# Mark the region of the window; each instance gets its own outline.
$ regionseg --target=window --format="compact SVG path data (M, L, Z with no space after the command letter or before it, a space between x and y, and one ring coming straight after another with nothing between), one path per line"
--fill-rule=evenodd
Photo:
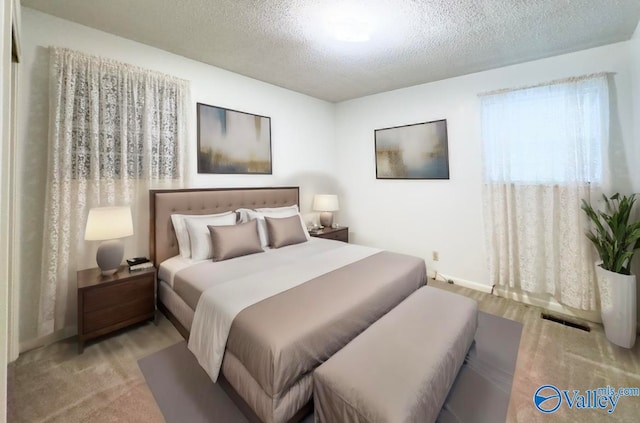
M582 202L599 191L603 181L603 151L607 148L609 127L608 82L605 74L571 79L540 86L482 96L482 132L485 179L483 187L483 212L491 284L503 289L515 289L526 292L552 295L561 303L578 309L591 310L597 308L596 287L591 244L584 235L587 219L581 209Z
M608 112L607 81L605 75L600 77L541 86L488 95L482 98L482 132L484 148L485 181L530 184L601 183L603 178L602 163L602 140L608 129L608 121L606 117Z

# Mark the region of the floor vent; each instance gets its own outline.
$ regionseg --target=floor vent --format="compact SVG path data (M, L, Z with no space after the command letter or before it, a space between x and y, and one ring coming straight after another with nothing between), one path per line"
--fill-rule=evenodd
M572 321L566 320L562 318L545 313L541 313L541 318L547 320L562 324L566 326L572 327L578 329L588 332L590 332L590 327L586 325Z

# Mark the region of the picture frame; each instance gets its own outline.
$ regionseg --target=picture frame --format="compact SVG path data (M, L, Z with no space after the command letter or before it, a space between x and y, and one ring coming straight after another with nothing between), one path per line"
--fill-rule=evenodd
M271 121L270 117L263 116L207 104L197 103L197 173L214 174L272 174L271 135Z
M449 164L447 123L446 119L412 124L379 129L374 130L375 157L376 163L376 179L449 179Z

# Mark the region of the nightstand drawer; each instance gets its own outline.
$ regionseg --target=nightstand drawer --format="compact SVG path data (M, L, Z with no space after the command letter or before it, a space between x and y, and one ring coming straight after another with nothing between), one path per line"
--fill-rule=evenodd
M348 227L338 228L339 229L328 228L316 233L310 234L315 237L346 242L348 243Z
M86 340L95 338L148 319L155 319L156 309L156 271L154 267L134 272L129 271L126 266L121 266L117 272L111 275L102 275L99 268L86 269L78 271L77 275L78 287L78 352L82 354Z
M345 229L346 230L342 230L328 234L324 237L325 239L338 240L336 241L348 242L348 231Z
M86 313L82 317L84 320L84 332L89 333L136 317L154 313L155 309L154 299L153 295L148 295L142 298L112 307Z
M154 293L154 278L152 273L139 278L118 283L98 289L90 290L83 293L85 310L97 311L106 308L112 307L138 299L143 298L149 298L153 299Z

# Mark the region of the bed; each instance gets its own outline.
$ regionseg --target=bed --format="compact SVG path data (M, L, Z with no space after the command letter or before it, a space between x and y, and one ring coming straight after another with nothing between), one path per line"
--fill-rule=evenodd
M426 284L426 267L423 259L313 237L306 242L217 262L206 260L194 262L179 257L178 244L171 218L172 213L192 215L222 213L239 209L278 208L299 205L299 190L296 186L279 188L159 190L150 192L150 254L155 265L159 267L158 304L161 309L189 342L188 346L211 343L205 316L208 310L225 307L224 287L237 291L242 284L250 284L247 292L266 290L264 298L247 306L242 306L230 323L220 360L218 382L231 388L232 398L242 400L241 409L252 411L253 417L265 422L297 421L309 412L312 396L312 372L319 365L416 290ZM218 373L210 369L200 356L195 355L214 381ZM283 283L275 295L269 293L270 286ZM208 299L222 302L208 307Z

